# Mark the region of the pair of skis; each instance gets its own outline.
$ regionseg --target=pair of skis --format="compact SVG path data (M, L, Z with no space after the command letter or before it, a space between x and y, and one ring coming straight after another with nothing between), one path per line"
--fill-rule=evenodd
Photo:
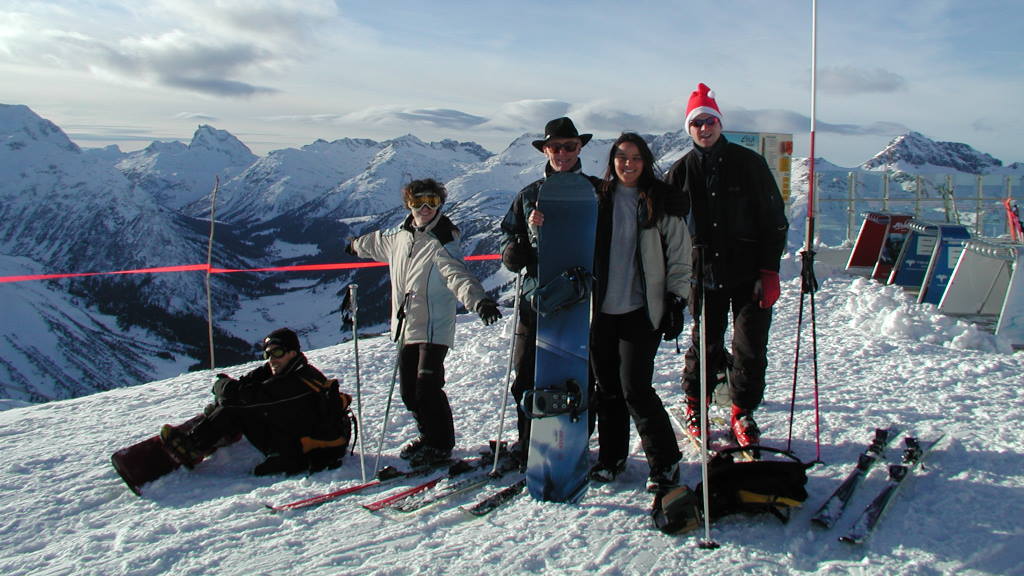
M375 477L368 481L325 493L278 505L266 504L267 508L275 512L281 512L318 506L341 498L345 496L381 486L400 480L424 476L434 472L446 463L440 463L432 466L426 466L403 471L390 466L382 468Z
M401 512L411 512L425 508L451 498L486 486L494 477L482 471L491 463L490 459L481 458L467 461L461 460L451 464L447 472L379 500L364 505L368 510L375 511L389 509ZM438 465L402 471L389 467L383 468L373 480L291 502L277 505L266 504L267 508L277 513L314 507L353 494L400 480L429 475L442 465ZM482 516L487 514L510 501L525 488L525 479L521 479L470 506L461 507L465 512L474 516ZM511 470L511 464L499 464L497 478ZM471 476L455 480L460 476L469 472L476 472Z
M375 512L384 510L402 513L413 513L460 495L484 488L493 481L518 468L518 464L510 458L501 458L494 470L485 470L492 465L492 459L482 458L469 461L461 461L452 466L448 474L428 481L388 496L380 500L364 505L366 509ZM509 499L498 502L493 501L479 510L490 507L490 511ZM477 513L473 515L484 515Z
M886 482L875 497L863 511L846 534L839 537L840 541L851 544L859 544L868 539L889 506L907 478L920 467L925 456L942 438L941 436L935 440L922 444L916 437L905 437L905 444L900 463L889 464ZM825 501L812 518L812 522L824 528L830 528L839 520L856 489L878 461L883 460L886 447L900 433L896 427L876 429L874 437L865 451L859 456L857 465L829 498Z

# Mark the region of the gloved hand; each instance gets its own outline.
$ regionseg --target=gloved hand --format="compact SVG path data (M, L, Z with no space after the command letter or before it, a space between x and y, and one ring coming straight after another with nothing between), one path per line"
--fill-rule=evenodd
M764 309L771 308L776 302L781 295L780 281L778 272L763 269L759 271L760 276L755 284L753 294L753 299L758 301L760 308Z
M506 268L513 272L518 272L523 268L531 264L535 258L534 248L530 244L528 238L524 235L516 235L512 241L504 248L502 255L502 261Z
M679 336L683 329L684 325L684 314L687 304L687 300L672 293L667 293L665 299L665 309L660 328L664 333L663 337L664 341L669 341L674 340Z
M353 245L355 238L347 238L345 247L344 249L346 253L353 255L357 255Z
M226 374L218 374L218 378L213 386L212 392L220 402L232 401L237 392L237 387L238 381Z
M495 302L489 299L485 299L477 303L476 310L482 321L487 327L498 321L502 316Z

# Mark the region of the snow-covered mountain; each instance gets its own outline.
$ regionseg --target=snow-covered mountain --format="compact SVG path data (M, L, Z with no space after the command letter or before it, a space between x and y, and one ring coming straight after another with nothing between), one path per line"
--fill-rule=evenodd
M247 225L267 221L310 204L321 203L335 186L364 172L383 145L371 140L346 138L330 142L319 140L300 149L291 148L273 151L248 166L238 177L224 183L220 191L217 210L219 219L241 225Z
M545 158L530 145L540 135L524 133L496 155L471 142L424 142L412 135L382 142L360 139L323 140L257 157L230 133L200 125L190 143L158 142L128 155L113 147L81 150L55 125L23 106L1 105L0 110L0 250L4 275L100 272L205 263L209 229L210 191L219 177L213 266L234 269L355 261L342 250L346 237L398 224L404 216L398 189L410 179L432 177L445 183L451 196L445 210L462 229L465 254L494 254L498 245L497 225L517 191L542 174ZM5 310L0 339L10 348L0 362L0 396L37 402L169 376L188 368L206 365L206 298L203 272L110 276L64 279L41 286L10 282L0 287L20 311ZM364 324L384 323L388 311L387 276L381 267L351 271L216 274L211 277L218 365L251 357L252 343L271 329L286 324L299 331L307 348L322 347L337 342L340 293L349 282L359 282ZM1013 170L965 145L935 143L913 132L894 142L887 156L909 166ZM791 246L800 246L806 203L806 160L794 159ZM645 136L664 170L692 145L684 131ZM495 296L505 295L513 277L492 260L470 264ZM585 173L602 176L611 139L594 139L581 154ZM848 214L837 204L819 207L818 229L840 228ZM819 187L821 197L845 198L848 186L837 176ZM98 344L117 351L117 363L80 352ZM847 170L818 159L817 172L844 175ZM7 321L34 316L44 321Z
M984 174L1002 166L1002 162L989 155L978 151L966 144L954 142L936 142L917 132L909 132L895 138L880 152L861 166L868 170L888 169L909 172L947 172L951 170L967 174Z
M196 131L189 145L179 142L155 142L142 150L128 154L117 164L117 168L136 186L146 191L161 205L174 210L181 210L194 203L200 204L194 211L204 214L209 214L209 202L196 202L208 197L217 178L225 182L248 167L259 158L229 132L202 125Z

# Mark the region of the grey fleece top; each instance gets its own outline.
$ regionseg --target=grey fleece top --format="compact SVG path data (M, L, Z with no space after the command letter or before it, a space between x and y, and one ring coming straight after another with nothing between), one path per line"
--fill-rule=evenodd
M607 290L599 311L606 314L624 314L642 308L645 303L644 292L638 272L636 248L638 244L637 208L639 195L637 188L632 188L617 184L613 196L612 238L610 246Z

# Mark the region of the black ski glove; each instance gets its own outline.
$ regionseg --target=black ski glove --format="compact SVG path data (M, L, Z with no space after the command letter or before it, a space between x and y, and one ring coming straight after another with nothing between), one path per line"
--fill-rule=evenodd
M522 269L532 264L535 259L535 252L527 237L523 235L516 235L510 243L504 249L502 255L502 261L506 268L513 272L517 273Z
M482 321L486 326L490 326L499 320L502 316L495 302L489 299L484 299L477 304L476 310Z
M238 381L226 374L218 374L218 378L213 387L212 392L220 403L230 403L236 399L238 388Z
M684 326L684 314L687 304L686 299L667 292L665 299L665 309L660 328L664 333L663 337L664 341L671 341L676 339L682 331Z
M348 238L344 249L346 253L357 256L356 252L353 245L355 238Z

